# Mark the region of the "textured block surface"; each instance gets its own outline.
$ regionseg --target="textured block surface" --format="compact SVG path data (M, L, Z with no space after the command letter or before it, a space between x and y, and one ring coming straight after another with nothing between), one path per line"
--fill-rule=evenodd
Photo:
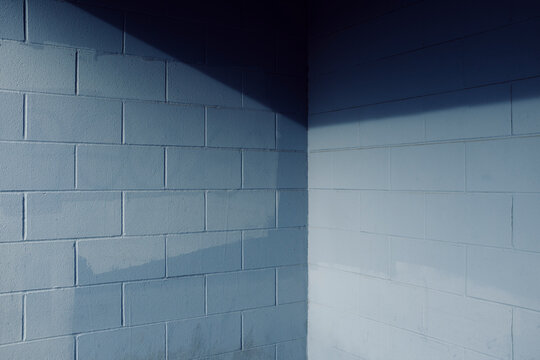
M540 225L537 220L540 215L540 197L537 193L533 195L515 195L513 201L513 242L515 247L523 250L536 251L540 251L540 243L539 239L540 231Z
M56 96L33 94L27 97L27 137L32 140L70 142L121 143L122 112L121 102L68 96Z
M540 346L537 340L540 332L540 313L520 309L516 309L514 315L514 332L515 340L514 357L517 359L533 359L540 350Z
M89 51L80 51L78 55L79 77L79 94L104 97L149 100L165 100L165 64L161 61L143 59L138 57L97 53Z
M74 355L75 343L73 337L63 337L59 338L19 343L0 347L0 356L7 359L19 360L23 360L31 358L42 358L53 357L59 360L74 360Z
M0 78L0 87L4 89L15 90L23 90L45 92L59 94L75 94L75 72L76 54L74 49L52 47L37 45L30 45L14 42L0 42L0 65L3 70L3 74Z
M301 339L280 343L277 346L277 360L291 360L295 359L300 360L306 360L307 358L306 339Z
M209 108L207 112L207 140L209 146L244 148L264 148L271 149L275 148L275 121L274 114L270 112L242 110Z
M57 192L55 193L32 193L27 195L27 217L26 222L28 239L44 239L109 236L121 234L121 193L109 192Z
M7 241L15 241L22 240L23 234L23 197L19 194L0 194L0 242Z
M267 228L275 226L275 191L213 191L208 193L207 198L207 226L209 230L227 230L246 229Z
M298 265L300 266L282 267L277 270L277 276L278 286L277 290L278 294L278 303L280 304L305 301L307 300L308 270L306 265Z
M540 118L538 114L538 110L540 107L540 98L537 90L540 85L540 79L534 79L519 81L512 84L512 109L513 129L514 133L519 134L536 133L540 132Z
M282 305L276 307L254 310L245 313L243 330L244 338L244 347L249 348L276 342L299 339L303 337L305 333L307 325L307 308L306 303L296 303L292 304Z
M243 159L243 183L245 188L291 188L304 189L307 185L307 161L305 153L256 151L245 151Z
M171 18L129 13L126 16L126 26L125 49L126 53L136 55L170 59L170 60L181 59L185 63L203 63L205 55L205 26L200 23L185 21L178 22ZM149 38L155 41L144 41Z
M83 47L110 52L120 52L122 48L122 30L123 16L119 11L110 11L97 7L81 7L71 3L52 0L30 0L27 5L28 23L28 38L30 42L49 44L54 44ZM58 19L52 23L51 18Z
M71 288L38 292L27 295L26 302L26 322L27 330L26 335L28 339L35 339L50 336L77 333L116 327L121 326L121 286L116 284L91 287Z
M539 4L493 1L488 15L480 5L465 1L449 2L339 2L331 5L317 1L310 3L308 63L308 215L309 321L307 351L310 360L405 359L519 360L534 359L539 348L532 339L538 336L539 229L540 129L540 66L530 58L540 50L537 40ZM282 223L281 190L278 199L278 227ZM244 255L248 254L249 238L244 239ZM280 296L280 267L278 271L278 301Z
M0 244L0 248L2 249L3 259L0 265L2 276L0 279L0 292L5 292L18 291L32 289L43 289L48 288L74 285L74 250L72 242L58 242L24 243Z
M436 190L457 191L465 189L465 150L463 144L443 144L441 145L395 148L391 152L391 185L393 189L400 190Z
M83 285L132 280L146 279L163 277L165 273L165 240L162 236L155 237L140 237L117 239L101 239L81 241L77 242L77 284Z
M0 38L4 39L23 40L24 38L24 12L23 3L18 0L7 0L2 2L0 6Z
M394 280L435 289L462 294L465 292L465 281L466 251L464 247L451 244L446 244L434 242L391 237L390 242L390 278Z
M278 218L278 227L299 227L308 225L307 224L308 192L303 190L295 191L296 190L290 191L283 190L278 192L278 202L277 206Z
M99 359L146 358L161 360L165 359L165 326L161 324L122 329L84 334L78 337L77 342L77 353L78 359Z
M196 231L200 231L204 229L204 197L202 192L127 192L124 196L124 230L126 234L133 235L160 234L166 234Z
M307 147L307 133L306 135L307 126L303 117L301 116L277 114L276 116L277 120L277 148L285 150L296 150L305 151Z
M221 313L260 307L275 305L275 271L272 269L266 270L260 270L210 275L207 278L208 313Z
M242 94L240 90L242 79L242 75L240 71L233 69L216 67L196 66L189 65L178 62L171 62L167 64L168 77L167 90L169 99L176 102L194 104L230 106L240 107L242 103ZM192 84L197 84L197 87L193 88Z
M536 280L540 274L539 253L529 253L499 249L486 249L474 247L468 250L468 277L467 286L468 294L484 299L535 309L540 309L540 285Z
M168 358L194 358L239 350L241 347L241 319L240 314L225 314L181 321L177 322L171 322L167 324L167 332Z
M0 179L0 190L62 190L73 189L74 185L74 150L73 146L56 144L34 144L12 143L0 143L0 165L3 175Z
M124 124L125 142L129 144L172 145L191 145L195 146L204 145L204 109L201 107L190 107L166 104L161 104L130 102L125 103L125 122Z
M13 343L21 340L22 336L22 317L23 303L21 295L0 295L0 344Z
M214 149L197 149L167 148L167 188L176 189L237 189L241 187L242 175L242 166L241 153L236 150Z
M353 231L333 229L311 228L309 236L309 264L330 265L336 268L368 275L382 277L386 277L388 273L389 241L387 236L375 234L363 233ZM332 243L327 241L328 237L332 239Z
M512 201L511 196L498 194L434 194L426 194L426 237L432 239L453 242L459 242L507 247L511 247L511 223Z
M305 302L306 280L302 275L307 259L307 193L306 44L306 6L300 3L240 2L157 2L86 0L0 0L0 359L103 360L134 359L271 360L302 357L299 346L279 347L280 336L256 347L244 348L243 312ZM259 331L259 321L253 323L253 331ZM306 327L297 336L306 339ZM276 283L279 270L283 281Z
M82 189L102 190L109 189L161 189L164 185L164 166L163 161L164 153L162 149L155 147L121 146L104 146L88 145L86 146L78 146L76 151L77 163L77 188Z
M256 268L300 264L305 263L307 251L307 235L305 230L301 229L283 229L279 230L261 230L244 232L244 266L247 268Z
M540 192L540 163L533 157L528 155L540 152L540 139L536 137L530 138L521 138L480 142L468 144L467 149L468 162L467 175L467 186L470 191L501 191L534 192Z
M204 303L204 278L200 276L196 277L191 277L161 280L156 280L127 284L124 290L124 302L125 320L128 325L132 325L187 318L201 316L205 314Z
M2 108L2 114L0 114L0 139L5 140L15 140L23 138L23 98L21 94L9 93L5 93L0 93L0 105Z
M210 233L199 233L167 236L167 276L177 276L193 274L213 273L229 271L240 270L242 263L242 237L240 232L214 232Z

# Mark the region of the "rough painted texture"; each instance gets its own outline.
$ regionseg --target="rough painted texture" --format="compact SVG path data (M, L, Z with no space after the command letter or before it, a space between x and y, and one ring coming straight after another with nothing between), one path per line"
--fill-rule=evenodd
M540 321L540 252L539 241L540 191L539 43L540 7L535 1L490 1L489 6L468 1L337 1L332 3L274 0L227 2L212 1L4 0L0 2L0 324L0 359L123 359L304 360L308 349L311 359L376 360L410 359L473 360L528 360L537 358ZM307 87L309 91L309 140L306 131ZM305 344L308 318L310 342ZM311 17L308 35L306 9Z
M305 46L305 21L303 1L259 2L118 1L0 0L0 359L116 360L181 359L247 360L306 359L307 170L306 91L288 85L306 83ZM241 327L244 318L250 327Z
M540 62L532 60L540 51L538 40L540 5L524 1L492 1L488 8L472 1L397 1L343 2L329 6L324 1L313 1L311 9L309 97L309 309L308 352L310 360L345 359L349 360L434 359L483 360L528 360L539 358L538 336L540 325L540 241L538 221L540 217L540 135Z

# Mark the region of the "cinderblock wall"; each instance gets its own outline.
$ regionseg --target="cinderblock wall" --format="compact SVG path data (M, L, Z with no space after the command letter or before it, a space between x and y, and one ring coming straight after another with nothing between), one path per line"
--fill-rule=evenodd
M312 7L309 60L310 64L309 91L309 360L346 359L530 360L540 358L540 77L540 7L533 1L410 1L334 2L333 6L315 1Z
M305 59L302 17L305 5L273 2L251 4L211 2L138 2L84 1L85 5L51 0L0 0L0 359L196 359L305 359L307 258L307 169L305 115Z

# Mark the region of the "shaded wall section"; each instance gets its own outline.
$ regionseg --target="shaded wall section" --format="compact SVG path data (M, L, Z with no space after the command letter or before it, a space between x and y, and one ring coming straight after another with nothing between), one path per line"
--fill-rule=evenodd
M397 1L333 2L331 6L321 1L312 2L309 57L309 310L308 351L310 359L394 359L527 360L539 358L540 318L540 179L540 42L540 8L535 1Z
M0 359L202 359L305 359L307 265L307 205L305 4L298 2L81 1L1 0L0 13Z

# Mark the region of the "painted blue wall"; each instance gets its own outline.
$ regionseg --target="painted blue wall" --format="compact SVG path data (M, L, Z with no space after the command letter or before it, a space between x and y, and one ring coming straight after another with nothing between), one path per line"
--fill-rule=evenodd
M307 205L305 5L299 2L257 2L85 1L77 3L49 0L0 0L0 359L192 359L196 358L281 360L305 358L307 266Z
M539 6L533 1L332 1L226 1L110 1L0 0L0 275L0 359L215 359L305 360L309 298L309 359L396 359L526 360L537 359L540 322L540 257L538 217L540 213L540 117ZM307 254L309 241L309 297L307 293ZM309 97L309 129L306 133L306 110ZM306 232L309 193L309 240Z
M531 360L540 358L540 236L540 41L540 5L532 1L393 1L363 2L338 1L329 6L322 1L312 2L309 59L309 315L308 346L310 360L345 359Z

